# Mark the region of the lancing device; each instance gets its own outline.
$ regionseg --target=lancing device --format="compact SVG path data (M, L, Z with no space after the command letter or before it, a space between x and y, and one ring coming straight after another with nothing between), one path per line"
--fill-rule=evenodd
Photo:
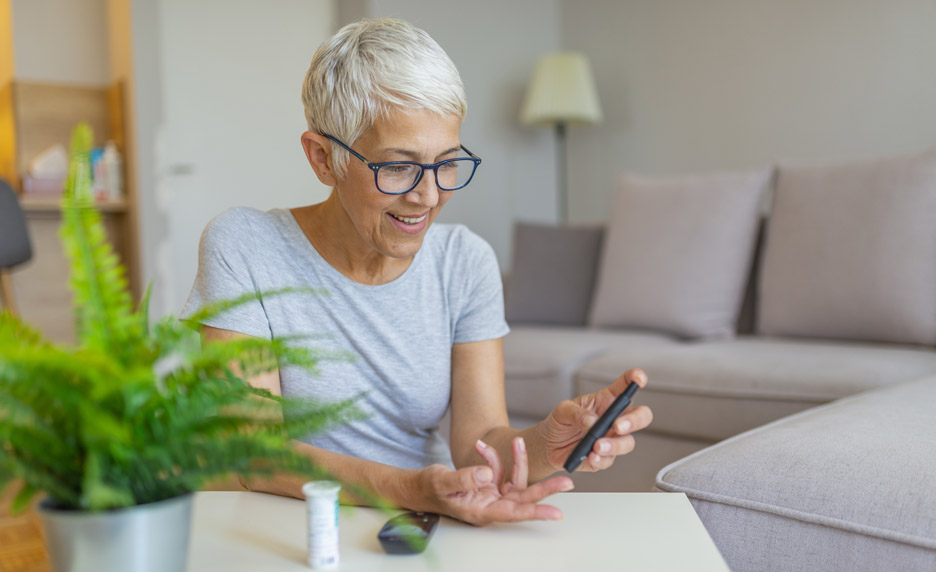
M574 472L592 450L596 441L607 433L613 423L617 418L629 405L632 397L639 387L636 382L631 382L624 391L618 396L590 429L568 457L563 466L570 473Z

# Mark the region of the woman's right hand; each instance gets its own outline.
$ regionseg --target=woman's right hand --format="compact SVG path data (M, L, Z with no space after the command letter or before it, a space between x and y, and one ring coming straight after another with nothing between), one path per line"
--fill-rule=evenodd
M488 466L475 466L454 470L443 465L432 465L417 472L417 486L423 498L418 504L427 507L419 509L447 515L477 526L483 526L495 522L513 522L531 520L558 520L562 518L562 512L554 506L537 504L552 494L572 490L573 484L568 476L555 476L527 487L528 463L525 445L522 437L516 437L512 444L514 462L511 480L505 480L503 464L496 450L479 440L475 446L476 451L488 462Z

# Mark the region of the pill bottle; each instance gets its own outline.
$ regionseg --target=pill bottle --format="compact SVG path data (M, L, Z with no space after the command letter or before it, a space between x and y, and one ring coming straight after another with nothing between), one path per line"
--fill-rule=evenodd
M338 497L340 489L340 484L333 481L312 481L304 484L302 488L306 501L308 528L308 562L311 569L322 570L336 568L339 563Z

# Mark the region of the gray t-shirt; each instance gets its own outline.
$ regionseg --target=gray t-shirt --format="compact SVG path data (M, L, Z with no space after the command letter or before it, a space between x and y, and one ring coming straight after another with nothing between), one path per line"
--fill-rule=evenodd
M499 269L493 250L485 241L462 225L432 224L410 267L393 282L376 286L360 284L342 275L319 255L288 210L276 209L267 212L235 207L211 220L201 237L197 278L181 316L188 317L204 303L232 298L247 292L264 292L283 287L314 287L329 291L327 296L302 293L262 298L208 321L207 325L268 339L298 334L322 334L308 345L354 353L354 361L321 361L317 376L298 368L280 369L282 395L310 397L325 401L338 401L366 392L356 405L368 418L332 428L302 440L317 447L404 468L421 468L433 463L452 464L448 446L438 434L438 425L448 406L451 392L451 352L453 344L500 338L507 334Z

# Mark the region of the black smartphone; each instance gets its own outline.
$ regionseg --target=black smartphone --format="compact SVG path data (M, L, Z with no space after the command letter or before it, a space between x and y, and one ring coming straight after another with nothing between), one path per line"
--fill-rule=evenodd
M617 418L629 405L634 394L639 388L637 382L631 382L626 388L612 403L569 455L563 466L570 473L574 472L592 450L596 441L607 433L613 423Z
M383 525L377 536L383 549L389 554L416 554L424 551L439 522L439 515L434 513L420 512L408 512L392 518Z

